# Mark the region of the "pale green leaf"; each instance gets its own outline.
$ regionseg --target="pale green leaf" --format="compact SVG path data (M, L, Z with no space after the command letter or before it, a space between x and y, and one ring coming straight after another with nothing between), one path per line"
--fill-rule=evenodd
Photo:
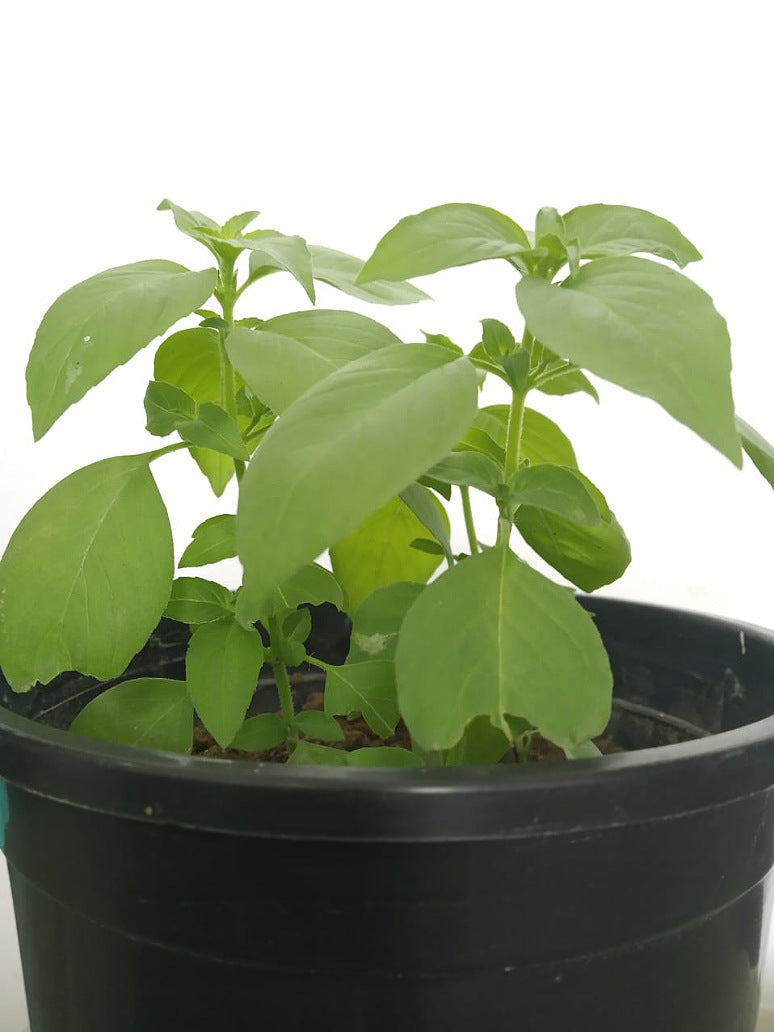
M173 582L170 598L164 614L167 618L194 625L216 621L233 614L234 604L232 592L222 585L207 579L194 577L179 577Z
M655 400L673 416L726 455L737 466L741 464L741 447L735 425L730 380L730 343L726 324L704 291L680 273L644 258L601 258L587 264L558 287L536 277L526 277L517 285L517 299L530 331L557 354L626 389Z
M309 250L312 256L313 272L315 278L359 299L378 304L395 305L411 304L428 299L428 295L411 284L402 282L376 281L357 286L356 281L364 265L363 261L346 253L316 245L310 245Z
M193 631L186 658L186 676L189 695L202 721L220 746L228 747L245 721L245 713L256 689L258 676L264 659L264 648L259 633L253 628L247 629L228 618L199 626Z
M510 551L501 547L475 555L444 573L421 594L407 614L402 627L395 659L400 710L412 736L422 748L433 750L454 747L473 718L484 715L508 734L507 714L522 717L559 745L579 743L601 732L607 724L611 705L612 677L607 656L591 617L565 588L559 587L516 558Z
M572 470L561 466L546 463L522 468L510 477L507 483L509 501L522 505L528 505L553 513L573 522L588 525L597 525L602 521L595 499L586 486L583 479Z
M349 718L360 714L373 732L383 738L388 738L393 734L399 718L399 714L396 699L395 680L393 663L380 660L365 661L328 668L324 696L325 713L332 715L341 715Z
M400 343L400 339L390 330L379 322L361 314L342 310L316 309L279 315L265 321L261 327L266 331L292 337L340 365L364 354L390 345Z
M39 681L46 683L63 671L76 670L104 681L120 674L153 632L169 599L173 570L173 544L167 513L148 465L148 455L106 459L75 472L47 492L26 515L14 533L0 564L0 666L13 689L25 690Z
M86 705L70 726L70 731L84 737L118 744L179 753L190 753L193 739L194 710L188 696L185 682L163 678L140 678L123 682L107 689Z
M638 253L650 253L674 262L681 268L689 263L700 259L701 255L696 249L670 221L642 209L619 205L593 204L574 208L564 216L566 239L577 239L581 257L592 259L608 256L620 256Z
M185 550L179 562L179 567L195 567L207 565L236 556L236 517L232 514L224 514L208 518L194 530L191 542Z
M222 231L224 238L236 236L242 233L250 223L251 223L260 215L260 211L251 210L233 216L226 221L222 227Z
M393 661L399 632L407 611L424 589L424 585L406 582L391 584L377 590L362 603L354 614L347 664L377 660Z
M37 332L27 367L27 397L32 413L34 437L39 440L67 409L116 368L131 359L137 352L179 320L204 303L213 292L216 280L215 270L192 272L172 261L150 260L109 269L78 284L62 294L46 312Z
M736 417L736 425L741 438L744 450L761 474L773 488L774 486L774 447L751 426L739 417Z
M286 724L282 717L277 714L260 714L246 720L231 742L229 748L247 752L261 752L273 748L286 740L287 732Z
M228 240L227 243L239 248L250 250L250 272L267 267L289 272L303 287L311 302L314 303L315 297L311 255L303 237L293 235L289 236L272 230L258 230L237 239Z
M354 530L369 515L422 474L456 442L472 420L477 398L476 373L468 361L434 345L395 345L367 355L339 369L299 398L269 430L241 482L237 524L239 552L244 568L244 587L237 606L240 620L251 622L263 613L275 586Z
M154 380L149 383L144 400L147 421L146 428L150 434L163 437L173 432L178 421L196 418L196 403L187 393L174 385Z
M452 203L432 208L403 219L380 240L373 254L367 261L358 279L359 284L375 280L402 280L488 259L512 257L530 246L527 236L513 220L492 208L471 204Z
M341 726L335 718L323 712L314 710L304 710L297 713L292 723L292 727L311 738L326 742L343 742L345 738L344 732Z
M532 465L547 462L572 468L577 466L574 450L568 438L552 420L536 410L525 408L522 430L521 455ZM460 446L481 451L495 461L499 466L504 467L509 411L509 405L502 404L485 407L477 413L471 428L461 440Z
M493 495L503 480L503 471L492 458L482 452L470 450L463 450L450 453L428 470L428 474L432 477L445 482L462 486L472 487Z
M317 606L330 602L339 609L343 609L344 601L342 588L334 575L330 571L316 563L311 563L302 567L275 587L272 597L272 613L276 613L283 609L293 609L305 603Z
M508 750L510 743L509 738L502 729L494 726L488 716L477 716L467 726L460 741L445 754L445 766L480 765L489 765L498 763Z
M245 445L237 423L227 412L218 405L211 402L206 402L200 405L196 418L177 421L177 429L182 439L192 444L244 461L249 460L250 454Z
M423 526L441 546L443 553L447 558L451 558L450 525L448 515L442 504L428 488L420 483L413 483L400 492L400 498L414 514Z
M353 614L365 599L379 588L400 581L425 583L437 568L441 560L439 556L428 555L411 547L411 542L423 533L424 525L400 497L395 497L369 516L353 533L342 539L330 548L330 557L334 574L344 590L347 612ZM439 521L443 524L441 504L432 500L430 504L435 506Z

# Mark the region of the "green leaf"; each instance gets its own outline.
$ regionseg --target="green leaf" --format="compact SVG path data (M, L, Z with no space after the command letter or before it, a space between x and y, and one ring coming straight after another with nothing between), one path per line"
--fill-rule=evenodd
M195 418L196 412L196 403L185 391L173 385L159 381L151 381L146 391L144 402L147 419L146 429L153 435L163 437L173 432L178 421Z
M425 588L421 584L405 582L391 584L376 591L361 604L354 615L347 661L348 665L371 660L393 660L400 630L407 611Z
M427 487L420 483L415 483L410 485L401 492L399 497L407 505L423 526L441 546L442 552L447 558L451 557L450 525L448 516L442 504Z
M600 524L601 518L595 499L577 472L564 467L546 463L522 468L510 477L507 483L509 501L522 505L527 505L556 514L572 522L591 526Z
M559 587L516 558L509 550L499 547L473 556L449 570L426 588L404 619L395 659L400 710L412 735L423 749L451 748L459 741L471 719L485 715L507 735L509 714L525 718L556 744L575 744L601 733L608 722L613 684L608 659L592 619L567 589Z
M700 259L701 255L672 223L643 209L617 205L593 204L574 208L564 216L564 221L567 239L578 238L581 257L592 259L609 256L620 256L638 253L650 253L674 262L681 268L692 262Z
M332 715L341 715L350 718L360 714L374 733L383 738L388 738L393 734L399 718L399 714L396 699L394 668L392 663L380 660L365 661L328 668L324 695L325 713Z
M281 413L312 386L339 368L372 351L401 342L392 333L370 319L352 313L318 310L307 313L293 313L267 321L260 330L236 329L228 337L226 346L230 359L256 395L275 412Z
M32 413L34 438L39 440L64 412L117 367L125 363L157 336L205 302L215 289L216 270L192 272L172 262L151 260L109 269L78 284L62 294L46 312L37 332L27 367L27 397Z
M303 287L311 302L315 303L315 295L311 255L304 239L299 236L288 236L273 230L258 230L237 239L227 240L227 243L239 248L250 250L250 274L263 268L272 268L289 272Z
M741 463L741 449L735 425L730 382L730 342L725 322L706 293L680 273L644 258L602 258L589 263L558 287L535 277L526 277L516 286L517 299L530 331L557 354L626 389L655 400L673 416L718 449L738 467Z
M229 748L247 752L261 752L271 749L285 741L287 736L287 727L285 721L277 714L262 714L249 718L245 721L231 742Z
M329 742L343 742L345 738L344 732L336 719L322 712L313 710L304 710L296 714L291 726L311 738Z
M483 319L481 323L483 332L482 343L485 352L492 358L511 354L517 349L517 345L512 332L505 324L495 319Z
M161 617L169 597L173 571L173 544L167 513L144 455L106 459L76 471L47 492L29 511L13 534L0 564L0 666L14 690L25 690L39 681L45 684L61 672L76 670L103 680L118 676L145 643Z
M478 451L467 450L452 452L429 470L430 476L449 483L464 486L473 487L490 494L494 495L503 479L503 471L489 456Z
M625 571L631 560L631 550L627 537L598 488L584 476L576 471L595 501L602 522L593 526L576 523L540 509L521 505L514 516L514 523L528 545L550 565L574 584L589 592L618 579Z
M751 426L743 420L737 416L736 425L741 437L743 449L759 471L772 487L774 487L774 447Z
M339 251L316 245L309 245L312 260L314 277L354 297L373 303L392 305L411 304L428 299L428 295L409 283L384 281L375 281L362 285L357 285L356 281L363 268L364 262L357 258Z
M552 378L536 382L536 388L546 394L556 396L564 396L576 393L586 393L599 403L599 398L597 390L584 374L573 363L567 363L557 357L542 344L543 350L543 358L546 363L555 363L557 368L554 370ZM548 373L548 368L543 372Z
M445 347L458 355L464 355L463 349L456 344L447 336L443 334L429 333L422 331L426 342L432 344L436 344Z
M358 277L358 283L380 280L402 280L488 259L510 257L531 246L523 230L507 216L492 208L471 204L452 203L432 208L403 219L382 238Z
M361 768L368 767L425 767L424 761L418 755L408 750L397 747L364 747L346 753L348 766Z
M244 461L249 460L250 454L245 445L236 421L218 405L210 402L200 404L197 418L188 420L182 420L177 423L177 429L182 439L192 444Z
M189 699L184 681L161 678L140 678L123 682L107 689L85 706L70 726L70 731L81 736L117 744L180 753L190 753L193 739L193 708Z
M316 563L311 563L302 567L274 587L271 614L277 613L284 608L293 609L305 603L318 606L328 601L341 610L343 606L343 591L335 576L328 570Z
M587 741L576 744L571 744L564 747L565 753L568 759L593 759L598 758L603 755L599 748L591 741Z
M198 327L175 333L163 341L156 353L154 365L155 378L177 386L194 398L198 405L209 403L220 404L220 364L218 334L214 330ZM209 481L215 494L220 497L234 473L233 458L206 448L194 448L191 453L197 464ZM245 429L249 422L248 418L240 417L240 429ZM236 388L244 386L241 378L237 375Z
M242 233L246 227L256 219L260 215L259 211L251 210L231 217L223 224L222 231L224 238L236 236Z
M427 554L435 556L444 557L446 554L444 549L436 540L427 538L416 538L411 541L410 546L412 549L416 549Z
M177 205L168 199L163 199L156 209L160 211L169 210L172 214L177 228L186 235L207 247L217 259L219 263L233 264L239 254L240 248L232 246L223 240L223 230L213 219L198 211L185 209Z
M168 618L192 625L202 624L219 620L233 613L234 605L232 592L216 582L202 578L192 577L181 577L174 580L169 601L164 614Z
M294 765L311 765L348 766L348 755L346 751L327 746L318 745L314 743L301 740L296 743L287 763Z
M468 362L432 345L400 345L381 349L339 369L298 399L269 430L241 482L237 527L239 552L244 568L244 587L237 606L240 620L251 622L263 613L274 586L354 530L369 515L419 476L456 442L472 419L477 399L476 372Z
M367 518L353 533L342 539L330 548L330 557L334 573L345 594L347 612L352 614L376 589L398 581L425 583L439 565L441 557L419 552L411 547L411 542L423 533L424 525L400 497L395 497ZM431 496L430 503L435 507L439 522L443 525L442 507ZM448 526L445 533L448 538Z
M246 629L230 618L200 625L193 631L186 658L187 690L202 721L221 747L228 747L245 721L245 713L256 689L258 676L264 659L264 648L259 634L254 628Z
M522 458L528 460L531 465L547 462L571 468L578 466L574 450L568 438L552 420L535 410L527 408L524 413L521 448ZM471 428L459 443L462 447L474 449L490 456L500 467L504 467L509 407L503 404L485 407L477 413Z
M185 550L179 562L179 567L195 567L207 565L236 556L236 517L232 514L222 514L207 519L194 530L191 542Z
M447 752L445 759L445 766L482 765L489 765L498 763L509 749L509 737L500 728L494 727L488 716L477 716L467 725L460 741Z

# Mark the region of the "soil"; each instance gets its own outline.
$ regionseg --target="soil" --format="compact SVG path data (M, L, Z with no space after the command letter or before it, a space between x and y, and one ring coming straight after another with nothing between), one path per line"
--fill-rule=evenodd
M343 717L335 717L345 734L344 742L326 743L302 735L306 740L348 751L366 747L400 747L411 750L411 739L408 731L402 721L397 725L394 736L384 739L375 734L362 719L348 720ZM246 752L220 747L204 727L197 723L194 733L193 755L213 758L247 760L254 762L284 763L288 761L289 751L287 745L283 744L262 752ZM527 756L527 762L552 762L566 760L565 754L560 748L538 735L534 735ZM323 710L323 692L310 692L301 706L303 710ZM604 755L625 751L609 738L599 737L594 742ZM517 762L511 749L501 762Z

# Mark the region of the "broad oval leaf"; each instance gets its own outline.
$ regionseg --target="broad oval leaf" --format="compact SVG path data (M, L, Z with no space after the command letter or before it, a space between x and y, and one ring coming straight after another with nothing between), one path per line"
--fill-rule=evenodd
M593 526L580 524L541 509L525 505L520 506L514 517L514 523L527 544L550 565L570 581L585 591L591 592L620 578L631 562L631 548L625 533L607 504L603 494L590 480L576 471L576 475L581 479L594 499L602 521Z
M330 715L317 710L303 710L296 714L291 726L309 737L325 742L343 742L345 738L344 731L336 719Z
M236 538L236 517L232 514L222 514L207 519L194 530L192 540L183 553L179 562L179 567L196 567L212 564L237 555Z
M500 466L486 454L473 450L463 450L450 453L428 470L429 476L448 483L462 486L473 487L484 492L494 495L503 479L504 473Z
M327 309L310 310L283 314L262 322L262 329L294 338L339 365L372 351L402 342L393 332L379 322L361 314L343 310Z
M493 208L473 204L453 203L434 207L403 219L380 240L373 254L366 262L358 278L358 284L375 280L402 280L488 259L511 257L531 247L526 234L512 219Z
M395 659L400 710L412 736L423 749L436 750L455 746L474 717L486 716L508 735L507 715L522 717L557 744L582 742L602 732L609 718L613 681L607 656L593 621L568 590L549 581L501 546L469 558L446 572L425 589L408 612L402 626Z
M383 738L388 738L394 733L399 717L396 696L394 668L393 663L380 660L372 660L328 668L324 696L325 714L349 717L360 714L374 733Z
M259 633L253 628L244 628L233 619L227 618L199 626L193 631L186 658L186 675L189 695L203 723L221 747L228 747L244 723L246 711L256 689L258 676L264 660L264 647Z
M588 525L598 525L602 520L594 497L576 471L561 466L546 463L522 468L510 477L507 484L509 502L526 505L553 513L573 522Z
M199 406L198 415L193 419L179 420L176 425L178 432L183 440L203 448L244 461L249 460L250 454L246 447L236 421L220 406L211 402L205 402Z
M619 256L640 253L650 253L674 262L681 268L694 261L701 260L701 254L670 221L645 210L621 205L593 204L574 208L564 216L564 222L566 239L577 239L581 258L593 259L608 256Z
M246 720L231 742L229 748L241 751L252 752L262 752L272 748L284 742L287 736L287 727L283 718L277 714L260 714Z
M356 298L373 303L389 305L400 305L416 303L428 299L428 295L411 284L402 282L376 281L357 286L356 281L365 263L360 259L340 251L316 245L310 245L314 278L326 283Z
M172 433L179 421L194 419L196 415L196 404L193 398L180 388L171 384L154 380L149 383L144 399L144 403L147 419L146 430L156 436L165 436Z
M295 745L287 763L291 765L307 765L348 766L348 753L344 750L303 740L299 740Z
M401 498L395 497L365 519L353 533L342 539L330 548L330 557L334 573L344 590L347 612L353 614L365 599L377 589L396 582L414 582L424 584L441 563L441 556L428 554L411 547L412 542L425 532L425 526ZM443 521L441 503L430 501L435 506L439 520Z
M185 623L196 625L220 620L234 612L234 603L231 591L219 583L207 579L195 577L179 577L173 582L170 598L164 614L168 618Z
M407 611L424 589L424 585L403 581L380 588L362 602L354 615L347 664L376 660L393 660L401 625Z
M422 474L457 441L472 419L477 399L476 371L466 360L434 345L395 345L367 355L336 371L297 400L269 430L241 482L237 522L239 552L244 568L244 583L237 609L241 621L250 622L262 616L274 586L357 528L364 519Z
M341 610L344 602L342 587L330 571L316 563L311 563L302 567L274 588L272 611L276 613L282 609L293 609L305 603L317 606L330 602Z
M88 703L71 724L70 731L81 736L117 744L181 753L190 753L193 739L194 713L184 681L162 678L138 678L112 686Z
M674 417L723 453L737 466L741 465L741 448L735 424L730 381L730 342L725 321L704 291L677 271L640 257L601 258L585 265L559 287L533 276L523 278L516 289L518 303L531 332L561 356L630 391L655 400Z
M313 279L312 258L305 240L301 237L293 235L289 236L273 230L257 230L236 239L232 239L225 241L237 248L250 250L250 273L268 267L289 272L303 287L311 302L315 303L315 293Z
M0 564L0 666L14 690L25 690L39 681L45 684L61 672L75 670L103 680L118 676L145 643L161 617L170 594L173 570L173 547L168 515L144 455L106 459L76 471L47 492L29 511L13 534Z
M535 410L525 408L522 430L521 455L532 465L547 462L572 468L577 467L577 460L571 443L565 434L550 418ZM460 446L483 452L495 460L500 466L504 468L509 412L509 405L501 404L482 408L476 415L471 428L461 440ZM485 435L485 440L479 435Z
M37 332L27 367L27 397L32 413L34 438L40 439L62 414L117 367L131 359L137 352L179 320L205 303L215 289L216 273L213 269L194 272L169 261L151 260L109 269L78 284L62 294L46 312Z
M508 750L510 743L509 738L502 729L494 726L488 716L477 716L467 726L460 741L445 754L444 766L481 765L489 765L498 763Z

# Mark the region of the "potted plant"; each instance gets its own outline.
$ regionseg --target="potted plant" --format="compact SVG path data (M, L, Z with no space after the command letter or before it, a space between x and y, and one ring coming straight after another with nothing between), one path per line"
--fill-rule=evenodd
M248 230L255 211L218 223L165 201L179 228L209 249L216 267L195 272L162 260L110 269L63 294L44 316L28 364L28 392L36 438L116 367L190 314L200 322L164 337L144 401L148 431L173 443L87 466L51 489L21 521L0 564L0 774L7 781L3 818L33 1032L202 1028L249 1019L348 1029L500 1027L641 1032L753 1032L766 880L772 865L774 637L759 629L636 604L584 599L530 567L510 546L514 531L569 583L589 592L623 574L630 544L600 489L580 471L572 444L558 425L526 404L529 392L597 394L584 370L653 399L737 465L744 450L774 483L774 450L733 411L727 326L704 291L656 257L682 268L700 255L672 223L639 209L605 205L540 210L532 234L493 208L453 203L404 219L382 239L367 263L270 230ZM251 285L285 269L314 297L314 278L380 303L408 303L425 297L405 279L485 259L504 259L515 269L523 335L490 318L468 354L442 334L408 345L375 321L353 313L312 310L267 319L236 317L236 304ZM238 482L238 509L203 521L174 569L171 532L150 463L187 450L219 496L233 476ZM187 571L236 556L245 573L238 591ZM454 554L444 502L457 491L469 548ZM478 387L488 374L507 384L509 404L478 408ZM497 514L490 529L475 526L470 490L490 495ZM333 608L343 614L326 642L321 624ZM315 676L325 681L321 699L303 699ZM529 762L556 753L580 763Z

